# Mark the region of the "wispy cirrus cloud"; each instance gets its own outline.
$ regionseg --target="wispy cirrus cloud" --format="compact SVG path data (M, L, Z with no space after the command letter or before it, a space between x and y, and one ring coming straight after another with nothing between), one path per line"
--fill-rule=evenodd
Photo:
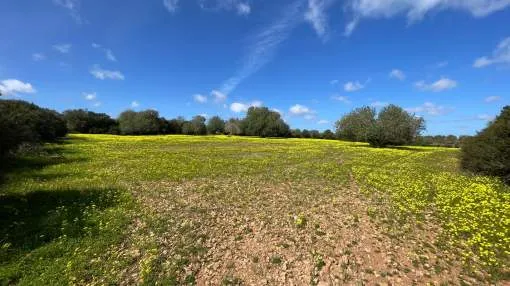
M499 96L489 96L487 97L483 100L487 103L490 103L500 101L501 99L501 97Z
M424 81L419 81L415 83L415 87L423 91L428 91L439 92L455 88L458 84L456 81L445 77L442 77L442 78L436 81L431 83L427 83Z
M342 102L346 104L350 104L351 102L347 96L341 96L337 94L333 95L332 94L331 99L341 102Z
M281 43L287 39L291 32L302 20L299 13L302 11L303 1L296 1L284 9L283 14L267 27L250 38L247 52L240 68L235 74L224 82L219 90L223 93L227 95L236 89L238 85L242 83L247 78L258 71L264 66L271 61Z
M96 43L92 43L92 47L96 49L101 50L103 53L104 51L105 56L109 61L116 62L117 60L112 50L107 48L102 47L102 45Z
M366 18L379 19L386 19L401 15L405 15L411 24L422 20L428 14L448 10L457 10L469 12L475 17L480 18L497 11L502 10L510 6L510 1L506 0L349 0L346 5L346 10L350 12L352 20L347 23L344 32L346 36L350 35L361 21Z
M33 53L32 55L32 59L35 61L42 61L46 59L46 56L42 53Z
M321 39L326 40L327 38L327 32L328 26L326 12L327 8L335 1L333 0L308 0L308 8L304 16L305 20L311 24L317 34Z
M179 0L163 0L163 4L166 9L171 13L177 12L176 11L178 7Z
M59 52L65 54L69 53L72 47L72 45L70 44L55 44L57 45L53 45L53 49L54 49Z
M510 36L500 42L496 48L493 52L492 56L484 56L477 59L473 62L473 67L480 68L495 64L503 64L510 65Z
M80 8L81 5L80 0L53 0L53 3L58 6L66 9L77 24L82 24L83 22L82 17L81 17L79 12Z
M406 108L405 110L409 112L426 114L434 116L441 115L443 115L451 112L453 109L441 105L437 105L431 102L426 102L422 105L417 107Z
M250 1L246 0L198 0L198 3L201 9L208 11L235 11L239 15L249 15L251 12L251 8Z
M217 90L213 90L211 93L211 94L213 97L215 102L218 103L225 101L227 99L227 95L223 93L222 92Z
M94 65L90 70L91 74L98 79L103 80L107 79L116 80L123 80L126 78L125 77L120 71L116 70L107 70L103 69L98 65Z

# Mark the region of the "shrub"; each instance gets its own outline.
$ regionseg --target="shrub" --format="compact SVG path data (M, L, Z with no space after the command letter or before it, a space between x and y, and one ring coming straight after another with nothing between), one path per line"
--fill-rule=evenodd
M15 100L0 100L0 155L4 155L14 150L24 143L36 143L52 141L67 134L67 130L65 122L60 114L55 111L38 107L37 105L23 101Z
M493 121L484 129L475 136L465 139L462 145L461 152L461 166L466 170L485 175L489 175L501 177L506 183L510 183L510 106L505 106L498 117Z
M322 138L327 139L335 139L335 134L330 130L329 129L325 130L322 134Z

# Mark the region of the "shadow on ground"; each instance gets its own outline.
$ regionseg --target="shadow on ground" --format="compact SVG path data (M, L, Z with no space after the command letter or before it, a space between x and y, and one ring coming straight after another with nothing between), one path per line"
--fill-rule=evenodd
M93 217L97 210L102 210L117 204L117 191L109 189L65 189L63 190L37 190L23 194L0 195L0 256L4 259L8 260L17 254L26 253L53 241L63 236L70 238L96 234L99 230L98 223Z

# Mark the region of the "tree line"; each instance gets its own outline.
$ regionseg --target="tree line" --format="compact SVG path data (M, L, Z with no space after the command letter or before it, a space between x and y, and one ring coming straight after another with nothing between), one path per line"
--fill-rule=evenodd
M293 129L282 119L280 114L265 107L250 107L244 118L234 118L224 120L218 116L213 116L207 120L204 116L198 115L189 120L182 117L167 119L154 110L135 111L131 110L124 111L115 119L104 113L97 113L82 109L67 110L61 113L19 100L0 100L0 156L4 156L25 144L41 143L54 141L70 132L97 134L141 135L162 134L178 134L195 135L218 134L270 137L336 139L370 143L374 147L410 145L461 147L461 164L464 169L478 173L502 177L506 182L510 181L510 106L505 106L499 116L475 136L422 136L421 132L425 129L425 121L396 105L388 105L378 112L373 108L365 106L353 110L339 119L335 124L335 132L328 130L321 132L317 130Z

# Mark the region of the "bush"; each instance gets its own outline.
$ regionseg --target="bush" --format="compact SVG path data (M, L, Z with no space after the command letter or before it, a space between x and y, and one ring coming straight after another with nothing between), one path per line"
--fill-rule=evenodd
M461 166L466 170L485 175L489 175L501 177L507 184L510 183L510 106L505 106L498 117L484 129L475 136L465 139L461 148Z
M128 110L121 113L118 119L121 134L128 135L143 135L158 134L160 130L160 122L159 113L154 110L149 110L138 112Z
M63 116L66 122L68 130L71 132L83 133L88 134L102 134L107 133L114 134L118 133L118 129L117 122L108 115L103 113L97 113L81 109L76 109L74 110L68 110L64 111Z
M67 134L67 130L65 122L60 114L53 110L41 108L34 104L23 101L13 100L0 100L0 155L4 155L18 148L22 143L36 143L52 141Z
M335 134L330 130L329 129L325 130L322 134L322 138L327 139L335 139Z
M280 113L269 110L267 107L249 107L246 117L242 122L242 129L244 134L249 136L272 137L285 137L289 136L290 132L289 127L280 117Z

